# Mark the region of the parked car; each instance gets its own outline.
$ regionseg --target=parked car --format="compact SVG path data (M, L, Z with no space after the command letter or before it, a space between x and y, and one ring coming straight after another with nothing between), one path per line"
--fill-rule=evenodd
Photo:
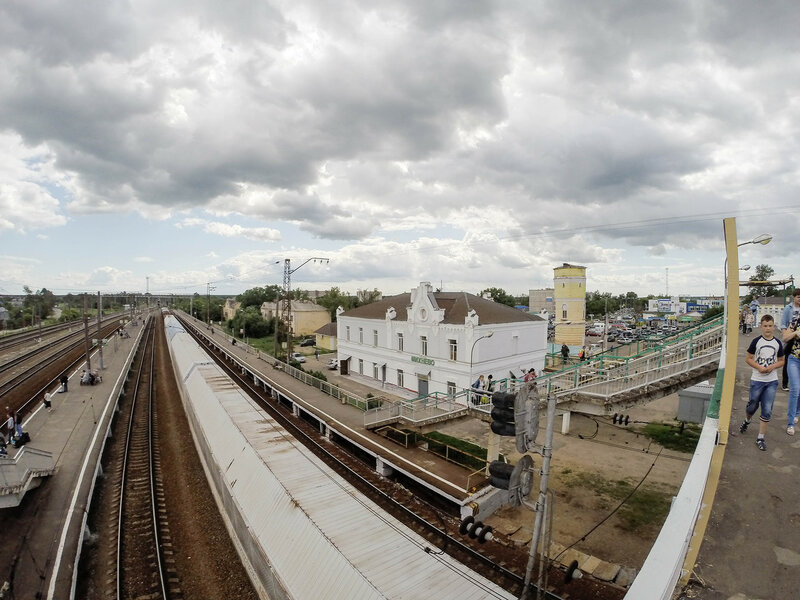
M315 338L305 338L300 344L300 346L303 347L315 346L315 342L316 342Z
M326 365L329 370L334 370L338 369L338 360L334 358L333 358L328 361Z
M306 357L302 354L297 352L293 352L291 356L291 359L296 361L300 363L305 363L306 361Z
M621 332L617 337L617 341L622 344L630 343L634 341L635 339L634 335L629 332Z

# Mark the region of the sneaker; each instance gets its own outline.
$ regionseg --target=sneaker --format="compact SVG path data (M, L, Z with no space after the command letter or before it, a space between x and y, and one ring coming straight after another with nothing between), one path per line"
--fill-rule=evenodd
M756 444L759 449L759 450L766 451L766 449L767 449L765 440L762 438L760 438L756 440Z
M741 425L739 429L742 434L746 433L747 429L748 429L749 423L748 421L744 421Z
M789 391L789 387L785 386L782 386L782 390L785 391Z
M787 434L790 435L795 435L795 429L793 425L791 425L787 427Z

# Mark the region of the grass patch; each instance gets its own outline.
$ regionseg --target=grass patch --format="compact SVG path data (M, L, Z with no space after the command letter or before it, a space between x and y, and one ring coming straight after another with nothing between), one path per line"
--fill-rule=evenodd
M660 525L665 519L669 511L672 495L644 485L633 494L617 512L621 528L630 531L639 531L653 525ZM592 490L595 494L598 508L602 510L611 510L630 494L634 486L629 480L607 480L596 474L584 472L562 473L562 479L567 488L582 487Z
M467 441L435 431L425 434L426 437L443 443L479 458L486 459L487 457L487 449Z
M701 428L697 425L691 424L687 424L682 427L664 423L649 423L643 428L642 433L649 438L663 447L667 449L688 453L694 452L700 436Z

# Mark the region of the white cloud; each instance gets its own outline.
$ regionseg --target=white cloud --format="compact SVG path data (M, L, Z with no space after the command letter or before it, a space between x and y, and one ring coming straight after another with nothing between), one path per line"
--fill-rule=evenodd
M741 236L798 227L800 42L788 2L765 6L704 1L684 5L619 1L576 7L562 3L413 2L380 6L283 0L232 9L207 0L158 4L84 3L77 8L63 0L0 6L0 236L13 241L20 256L52 256L33 273L46 282L48 278L73 286L84 282L133 288L143 282L147 256L130 256L130 249L143 240L157 244L159 262L167 262L162 280L179 285L265 269L270 261L323 254L337 256L328 271L312 273L331 282L406 290L423 278L475 289L494 285L521 290L552 277L552 268L565 261L585 262L600 284L646 291L666 263L673 264L675 289L709 287L694 274L720 277L716 268L722 250L721 217L739 214ZM118 230L121 218L142 228L100 254L72 250L71 236ZM790 240L743 251L790 273ZM59 274L71 272L73 262L87 265L87 274L68 284ZM174 226L175 235L147 238L159 225Z

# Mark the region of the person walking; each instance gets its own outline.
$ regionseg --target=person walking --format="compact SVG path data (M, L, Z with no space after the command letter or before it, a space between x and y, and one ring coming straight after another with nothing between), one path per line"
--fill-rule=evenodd
M49 411L47 412L52 412L52 397L50 393L45 393L43 399L43 403L44 407Z
M800 397L800 344L798 340L800 336L800 288L795 288L792 293L793 301L784 308L781 320L781 339L784 344L791 344L791 352L787 353L786 362L786 369L788 374L789 390L787 417L787 435L795 435L795 426L798 420L798 397Z
M319 358L319 352L318 348L315 347L314 352L315 358L318 362Z
M482 402L482 392L484 388L484 375L480 375L476 381L472 384L473 396L473 404L478 404Z
M561 347L562 363L566 364L568 360L570 351L568 346L564 342Z
M767 424L770 420L778 383L778 378L775 370L783 366L784 358L782 344L774 336L774 318L770 315L764 315L761 320L761 334L752 340L747 350L746 361L752 368L750 383L749 401L746 407L746 418L740 427L740 433L745 434L753 416L760 405L760 418L759 431L756 441L757 448L765 452L767 448L765 438Z

